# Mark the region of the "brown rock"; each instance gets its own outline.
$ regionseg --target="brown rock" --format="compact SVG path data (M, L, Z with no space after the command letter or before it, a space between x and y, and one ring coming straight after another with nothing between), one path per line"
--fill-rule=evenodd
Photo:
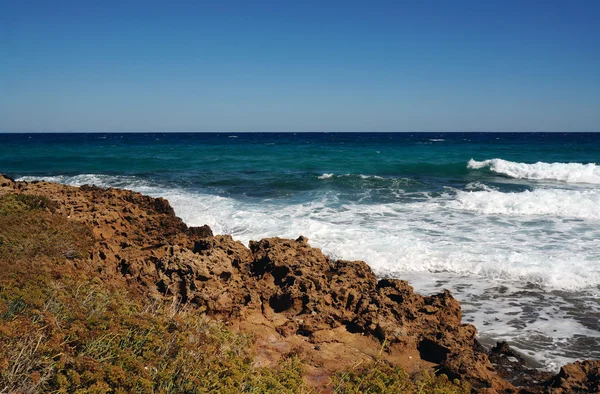
M188 228L188 232L191 237L204 238L210 237L214 236L212 229L207 225L202 225L204 226L194 227L190 227Z
M586 361L571 363L561 367L560 372L549 381L547 385L547 392L552 394L575 393L600 393L600 360L588 360Z

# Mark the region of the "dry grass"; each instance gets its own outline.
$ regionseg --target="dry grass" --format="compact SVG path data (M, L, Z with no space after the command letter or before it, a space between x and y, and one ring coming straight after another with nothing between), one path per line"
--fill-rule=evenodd
M34 283L27 283L17 291L10 291L5 287L1 293L7 304L19 306L4 308L0 325L3 334L0 343L0 391L32 393L40 391L73 392L152 392L160 393L209 392L296 392L303 386L301 364L295 359L286 360L278 370L253 369L252 339L246 336L233 333L223 324L184 308L174 310L171 304L156 304L151 307L144 307L116 293L108 293L101 285L92 281L77 284L63 278L60 282L50 282L45 291L28 297L22 295L35 293Z
M26 263L41 257L47 259L58 259L63 258L72 259L84 257L91 244L92 234L90 230L82 224L69 220L65 217L54 213L56 203L42 196L35 196L23 194L7 194L0 197L0 257L15 262Z
M453 382L448 379L446 375L437 376L426 371L411 376L405 372L402 368L391 366L382 362L377 361L369 365L365 365L359 368L342 373L335 376L331 385L334 393L361 394L393 394L400 393L423 394L469 394L471 391L470 385L457 380Z

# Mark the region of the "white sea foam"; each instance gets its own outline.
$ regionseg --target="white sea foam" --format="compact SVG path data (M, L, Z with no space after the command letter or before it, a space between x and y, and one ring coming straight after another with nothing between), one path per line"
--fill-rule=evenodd
M452 286L453 294L461 303L464 322L474 324L480 332L479 340L485 345L492 346L498 341L508 341L512 348L537 361L541 367L556 371L560 366L573 361L578 357L585 359L598 358L600 349L599 332L586 326L578 319L574 319L571 311L575 308L582 310L579 318L600 313L600 305L594 301L598 296L593 292L578 293L579 301L572 300L560 292L549 292L530 287L525 289L521 286L504 283L498 284L493 282L473 281L472 278L449 275L445 273L434 273L427 275L420 273L404 273L402 278L407 280L422 294L435 294L443 287ZM583 346L577 344L576 336L586 337L587 345Z
M448 205L455 208L486 214L511 215L544 215L588 219L600 219L600 191L595 190L534 189L536 190L516 193L505 193L495 190L473 191L458 191L456 198Z
M367 175L359 174L359 177L362 179L384 179L383 177L375 175Z
M65 175L49 176L44 176L40 177L36 176L24 176L16 179L20 181L42 181L67 184L75 186L81 186L87 184L102 187L111 187L124 188L134 190L141 192L151 192L154 190L149 182L134 176L118 175L90 174L78 174L80 175L69 176Z
M497 190L493 187L491 187L481 182L469 182L465 187L466 190L477 191L482 191L480 190L487 191L492 191Z
M467 168L472 169L477 169L488 168L493 172L519 179L542 180L553 180L571 183L577 183L600 184L600 167L593 163L586 164L578 163L549 163L539 162L532 164L513 162L497 158L481 161L469 160Z
M377 179L381 180L386 178L376 175L353 174L348 173L346 174L338 174L338 175L331 173L325 173L321 175L316 178L323 180L325 179L338 178L348 178L357 177L361 179Z
M594 263L600 259L600 227L597 222L564 220L558 217L533 218L526 216L502 216L492 218L456 208L453 197L442 197L420 202L405 204L398 203L381 205L358 204L344 204L338 207L335 193L323 194L320 198L303 204L249 203L229 198L164 189L153 193L167 198L181 217L191 225L210 224L219 233L229 233L243 242L269 236L294 238L301 234L310 238L313 245L323 248L325 252L337 258L366 260L380 275L395 275L406 271L429 272L443 272L517 283L535 283L549 289L572 290L589 288L600 285L600 272Z

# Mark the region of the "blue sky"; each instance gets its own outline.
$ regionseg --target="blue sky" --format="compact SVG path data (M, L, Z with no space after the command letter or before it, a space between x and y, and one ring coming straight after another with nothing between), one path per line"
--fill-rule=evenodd
M600 1L380 1L346 2L320 1L188 1L56 1L0 0L0 131L292 131L600 131Z

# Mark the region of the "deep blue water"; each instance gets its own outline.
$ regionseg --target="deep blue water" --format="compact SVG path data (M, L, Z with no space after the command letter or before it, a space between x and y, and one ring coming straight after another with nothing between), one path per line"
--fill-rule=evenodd
M94 134L0 134L0 170L12 176L43 176L87 174L130 175L166 185L176 185L234 198L257 198L302 199L317 191L327 189L342 193L349 199L357 199L355 193L365 188L380 190L372 196L374 202L391 201L395 198L384 189L399 186L405 191L425 191L440 192L445 185L460 188L476 180L499 181L502 189L522 189L527 186L508 184L489 171L475 171L467 169L466 162L472 158L479 160L498 158L515 162L567 162L594 163L600 159L600 133L300 133L244 133L234 134L212 133L156 133ZM344 175L348 173L357 177L333 177L326 183L317 178L324 174ZM384 178L367 180L358 177L362 175L380 176Z
M447 287L462 301L465 321L475 323L483 341L505 340L551 369L566 361L600 356L600 133L206 133L202 134L184 133L87 134L0 134L0 172L22 180L43 179L75 185L90 183L105 187L122 187L169 199L177 214L191 225L209 224L217 233L229 233L242 242L269 236L296 237L301 234L333 257L365 260L380 276L407 278L420 292L434 292Z

